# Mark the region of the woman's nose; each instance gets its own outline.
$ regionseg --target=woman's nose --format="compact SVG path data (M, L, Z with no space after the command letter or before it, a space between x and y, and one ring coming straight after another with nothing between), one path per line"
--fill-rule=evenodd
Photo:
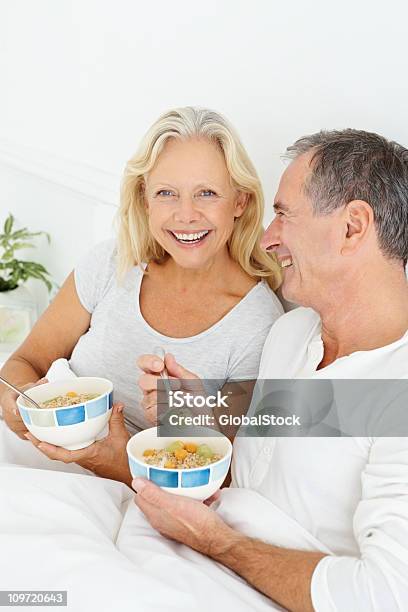
M200 220L201 214L196 205L194 199L190 196L183 196L185 197L180 197L177 208L175 214L175 220L182 223L189 223Z
M280 243L279 230L279 225L278 218L276 217L270 224L267 228L262 237L260 243L261 248L266 251L274 250L278 247Z

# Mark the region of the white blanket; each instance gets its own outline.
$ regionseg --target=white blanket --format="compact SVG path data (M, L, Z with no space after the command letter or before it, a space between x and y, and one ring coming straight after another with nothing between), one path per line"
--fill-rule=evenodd
M133 491L124 484L91 476L1 464L0 469L0 547L3 562L0 574L0 589L68 590L68 609L77 612L93 610L111 612L114 608L124 612L169 612L173 610L259 612L281 609L232 572L193 550L164 538L152 529L133 502ZM300 526L257 493L242 489L224 489L217 510L228 523L245 533L280 545L330 552Z
M152 529L133 502L134 492L122 483L96 477L79 466L49 460L27 441L19 440L0 419L0 549L1 553L0 590L68 590L68 610L75 612L89 611L110 612L115 609L125 612L176 612L182 610L206 611L263 612L282 609L251 587L234 573L193 550L165 538ZM266 499L253 490L223 489L217 510L227 523L246 534L274 544L297 549L330 551L292 519L288 517ZM67 376L67 364L60 360L48 374L50 380Z

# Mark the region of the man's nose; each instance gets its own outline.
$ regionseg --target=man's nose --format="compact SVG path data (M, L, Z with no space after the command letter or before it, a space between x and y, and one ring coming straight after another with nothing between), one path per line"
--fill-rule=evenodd
M178 206L175 213L175 221L183 223L191 223L200 220L201 214L194 200L194 198L188 195L186 195L179 198Z
M279 225L277 217L270 223L270 224L264 233L263 237L261 238L260 245L263 250L268 251L275 250L279 246L280 242L279 229Z

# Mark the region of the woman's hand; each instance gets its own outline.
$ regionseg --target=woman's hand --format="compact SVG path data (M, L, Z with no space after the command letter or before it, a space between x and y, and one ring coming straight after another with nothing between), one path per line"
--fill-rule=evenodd
M21 417L18 409L16 401L19 395L19 394L9 389L3 393L1 406L4 420L10 430L14 432L19 437L24 440L27 429L24 422ZM23 392L34 387L48 382L47 378L43 378L34 383L29 383L20 387Z
M168 373L170 385L172 390L177 390L182 388L180 382L181 379L184 384L183 389L194 391L201 390L201 384L192 381L200 381L199 377L177 363L175 357L169 353L165 355L164 361L159 357L155 355L141 355L136 364L143 372L138 381L139 385L143 393L142 406L146 420L153 425L157 425L157 414L166 412L168 409L168 401L167 394L163 392L162 397L158 397L157 388L157 382L160 378L160 374L165 366ZM185 381L191 381L191 389L186 389L186 385ZM162 410L159 409L162 405Z
M95 442L86 448L72 451L45 442L41 442L30 433L26 432L25 437L29 440L45 455L50 459L57 460L67 463L75 463L99 476L123 482L130 486L132 480L126 450L126 445L131 436L125 427L123 415L123 404L115 403L112 408L112 413L109 423L109 434L104 438Z

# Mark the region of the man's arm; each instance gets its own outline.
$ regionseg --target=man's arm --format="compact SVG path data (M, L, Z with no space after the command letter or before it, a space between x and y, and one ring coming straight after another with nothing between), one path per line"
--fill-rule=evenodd
M325 555L318 552L308 552L281 548L267 544L259 540L247 537L234 530L230 533L219 530L214 536L211 549L207 553L210 557L226 566L244 578L250 584L270 598L289 610L295 612L314 612L311 597L311 583L312 575L317 564Z

